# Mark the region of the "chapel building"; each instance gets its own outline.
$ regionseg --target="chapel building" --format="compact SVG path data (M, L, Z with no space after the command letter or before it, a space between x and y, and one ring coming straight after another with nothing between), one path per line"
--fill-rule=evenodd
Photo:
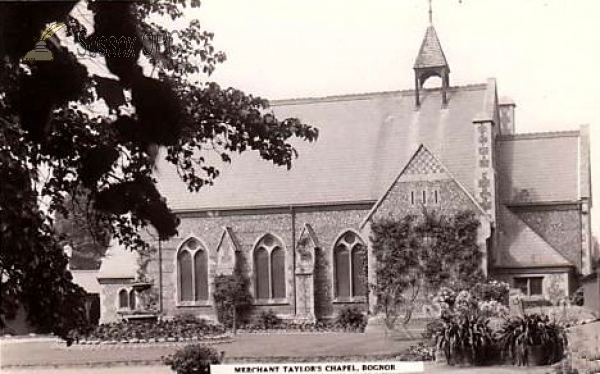
M272 309L284 318L303 320L332 317L343 308L356 305L364 310L374 305L358 273L366 259L358 253L366 248L369 269L373 266L369 227L374 220L422 214L423 207L447 215L467 210L475 213L480 223L477 242L483 255L482 269L491 277L506 281L530 298L546 298L552 288L568 295L577 287L578 277L592 272L590 223L591 193L589 131L586 125L575 131L518 134L515 123L515 103L499 97L495 79L459 87L451 85L451 71L434 27L428 26L414 65L414 88L408 90L274 101L271 108L279 118L295 117L319 128L319 139L314 143L293 141L300 155L290 170L272 165L251 151L234 157L231 164L220 165L221 177L198 193L189 193L177 174L162 164L158 168L159 188L181 220L179 236L160 243L160 252L145 266L153 287L160 295L164 315L191 314L214 317L213 295L215 275L232 273L236 260L248 276L257 311ZM139 307L132 289L140 263L134 255L113 247L99 272L103 322L115 320L120 314ZM442 80L439 88L424 88L425 82L433 76Z

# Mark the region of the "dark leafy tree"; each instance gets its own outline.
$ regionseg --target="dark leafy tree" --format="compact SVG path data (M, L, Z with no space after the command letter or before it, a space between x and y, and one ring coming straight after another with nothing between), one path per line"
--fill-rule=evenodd
M249 279L240 272L236 271L230 275L219 275L215 277L215 290L213 294L218 320L227 327L231 327L235 333L238 325L242 322L246 322L252 307L252 297L249 291Z
M81 320L77 307L70 307L66 300L76 300L82 290L72 284L53 224L54 217L70 214L66 201L74 201L92 212L91 216L124 244L139 250L148 248L138 230L147 225L153 226L162 240L177 234L178 221L156 188L152 173L159 147L166 147L165 159L174 166L190 191L196 191L218 178L219 170L203 157L203 152L217 152L223 162L231 161L231 154L254 150L265 160L290 168L296 153L289 140L294 137L310 141L317 140L318 130L295 119L277 119L269 110L268 102L233 88L224 89L214 82L198 82L201 73L209 75L226 57L212 46L213 34L203 29L198 21L193 21L172 37L156 18L182 19L185 6L199 7L198 0L160 0L149 2L122 2L95 0L87 3L93 15L94 33L89 35L80 19L72 16L77 1L0 3L0 130L0 217L2 318L14 310L18 301L26 309L31 321L64 335ZM67 24L67 38L61 41L56 35L46 41L54 57L53 61L20 61L46 26L54 21ZM67 46L73 42L80 51L102 54L106 68L119 79L105 78L90 74ZM112 35L134 40L124 54L109 41ZM108 113L98 114L88 109L101 97L108 107ZM145 75L140 64L146 58L157 74ZM159 45L149 43L145 35L153 35L164 42ZM131 92L130 99L123 93L127 90Z
M375 269L376 282L370 286L377 299L378 307L384 314L389 328L395 326L398 316L404 311L404 326L409 322L418 297L429 294L441 286L450 286L461 289L469 289L484 277L481 268L481 253L477 245L477 231L480 223L472 212L459 213L454 216L443 216L425 210L422 216L407 216L400 220L381 220L372 224L372 234L373 252L376 260Z

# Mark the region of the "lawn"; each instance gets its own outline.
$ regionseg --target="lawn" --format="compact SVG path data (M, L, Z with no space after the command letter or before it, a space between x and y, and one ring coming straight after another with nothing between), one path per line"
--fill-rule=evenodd
M217 345L217 349L226 351L227 362L252 361L256 362L265 361L284 361L288 358L292 358L317 360L321 357L333 356L346 357L391 357L418 341L398 341L375 334L332 333L324 334L306 334L241 334L236 336L233 342ZM64 343L48 342L9 343L5 341L0 344L1 367L20 366L58 366L81 365L125 365L159 363L162 356L172 354L181 343L168 343L157 345L123 345L73 346L67 348Z

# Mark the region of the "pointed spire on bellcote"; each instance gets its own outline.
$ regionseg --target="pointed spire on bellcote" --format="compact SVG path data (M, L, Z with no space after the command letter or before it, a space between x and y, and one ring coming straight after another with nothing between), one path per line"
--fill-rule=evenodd
M447 93L449 86L449 77L450 69L446 59L432 21L432 13L431 0L429 0L429 23L417 57L414 65L415 77L416 105L420 107L420 91L428 78L436 76L442 79L442 103L445 107L447 103Z

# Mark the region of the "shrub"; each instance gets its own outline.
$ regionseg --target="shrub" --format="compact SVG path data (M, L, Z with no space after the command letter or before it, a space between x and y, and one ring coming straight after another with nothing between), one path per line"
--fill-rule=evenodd
M411 346L406 349L398 354L395 358L395 360L400 361L432 361L435 359L434 352L435 348L432 346L422 342L421 342L416 345Z
M356 307L347 307L342 310L337 316L336 320L336 324L345 329L353 329L357 330L365 328L366 323L366 319L364 314Z
M203 345L189 345L178 350L172 355L165 357L163 360L165 364L170 366L178 374L210 374L210 365L221 364L224 354L224 352L219 353L213 348Z
M567 337L563 327L550 320L548 316L537 314L525 314L527 315L514 317L505 321L498 334L498 338L504 353L509 354L515 365L537 364L541 365L554 363L562 359L567 343Z
M236 327L246 322L252 309L252 297L249 291L249 279L236 270L232 275L220 275L215 278L215 290L213 295L217 317L220 323L229 328L233 327L234 321L234 310L235 308Z
M429 340L434 339L436 335L436 333L442 329L443 325L443 323L441 319L436 319L426 324L425 330L422 335L424 339Z
M580 287L574 293L571 297L570 301L571 305L579 306L583 306L584 304L584 294L583 289L584 288Z
M276 314L273 310L270 310L266 311L262 311L258 317L258 325L263 328L266 329L273 329L278 327L282 324L282 320Z
M471 292L476 298L482 301L495 301L504 305L508 305L509 297L510 287L508 283L494 280L489 280L486 282L481 282L476 284L472 287Z
M177 323L185 324L194 323L204 322L205 321L198 318L198 317L192 314L188 313L184 314L174 316L173 321Z

